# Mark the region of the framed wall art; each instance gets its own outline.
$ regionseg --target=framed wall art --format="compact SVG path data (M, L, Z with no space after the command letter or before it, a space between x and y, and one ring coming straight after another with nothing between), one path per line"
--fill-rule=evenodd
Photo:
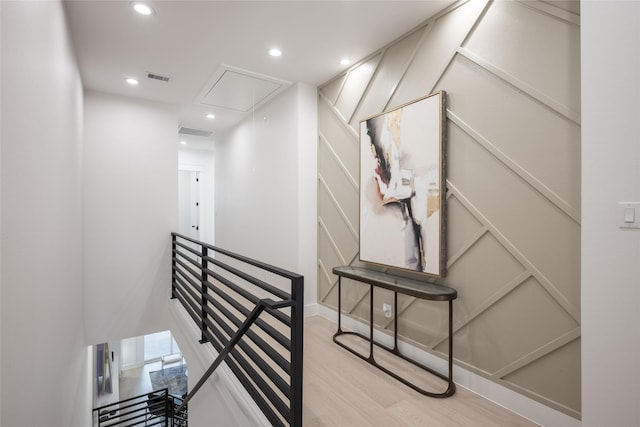
M445 163L444 159L445 137L445 92L441 91L408 103L394 109L360 121L360 257L361 261L420 272L437 277L445 276Z

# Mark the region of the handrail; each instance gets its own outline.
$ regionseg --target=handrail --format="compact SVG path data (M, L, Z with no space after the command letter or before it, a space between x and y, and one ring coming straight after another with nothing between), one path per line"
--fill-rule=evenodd
M273 426L302 426L302 364L304 279L301 275L234 253L177 233L172 233L172 299L177 299L201 330L201 343L210 343L219 354L174 413L179 414L217 368L225 362L257 404ZM283 279L287 281L290 289L283 289Z
M293 305L293 301L289 300L277 303L269 299L263 299L257 304L240 328L225 347L196 384L184 399L182 404L176 409L176 413L180 413L197 392L211 376L215 370L224 360L230 352L255 322L260 314L265 308L276 309Z

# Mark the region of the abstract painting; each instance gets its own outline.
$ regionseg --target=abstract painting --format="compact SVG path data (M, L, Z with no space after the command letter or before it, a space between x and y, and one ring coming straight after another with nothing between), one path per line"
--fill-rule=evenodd
M445 204L444 150L445 144L445 91L440 91L360 122L360 260L368 262L415 271L438 277L445 276L444 212Z

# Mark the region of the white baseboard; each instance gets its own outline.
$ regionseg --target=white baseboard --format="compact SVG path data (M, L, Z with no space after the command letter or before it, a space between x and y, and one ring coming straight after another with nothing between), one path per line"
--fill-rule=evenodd
M314 304L308 304L304 306L304 317L309 317L318 315L319 312L318 312L320 305L316 303L312 303Z
M487 379L464 368L454 365L453 372L454 381L458 387L462 387L470 391L544 427L578 427L582 425L581 421L567 415ZM408 343L399 343L400 350L406 355L445 374L448 368L447 361L425 351ZM343 315L341 321L342 326L347 329L369 335L369 325ZM337 311L317 303L314 312L332 322L337 324L338 316ZM387 346L393 346L393 337L374 329L374 338Z

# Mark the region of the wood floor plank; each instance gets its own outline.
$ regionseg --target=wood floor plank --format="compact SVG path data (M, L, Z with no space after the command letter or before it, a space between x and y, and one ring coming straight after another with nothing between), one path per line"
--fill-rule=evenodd
M532 427L536 424L459 386L455 395L445 399L430 398L418 393L335 344L331 339L336 328L335 324L319 316L305 318L304 381L304 403L303 425L308 426L338 426L342 427L381 426L475 427L479 426L496 427L501 426ZM396 363L381 351L376 351L376 358L384 359L391 366L401 367L402 363ZM438 386L438 382L431 383L426 379L425 384ZM411 375L412 368L406 372Z

